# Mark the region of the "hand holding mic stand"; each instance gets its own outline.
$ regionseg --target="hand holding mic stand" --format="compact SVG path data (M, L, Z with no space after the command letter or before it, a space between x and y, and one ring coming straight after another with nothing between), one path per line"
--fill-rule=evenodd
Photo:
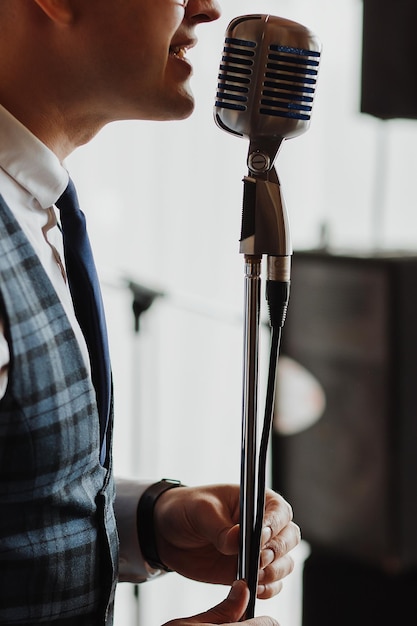
M254 14L235 18L228 26L220 69L214 114L217 125L228 132L250 140L247 163L249 171L244 180L243 207L240 252L244 254L245 267L244 338L243 390L240 495L240 540L238 578L246 579L251 596L244 619L254 617L265 500L266 458L273 416L276 370L282 327L285 321L290 289L290 270L292 250L287 213L274 165L275 158L284 139L297 136L308 129L317 78L321 46L314 34L300 24L274 16ZM263 255L267 255L267 270L266 293L270 313L271 335L270 358L263 427L258 456L257 409L261 269Z

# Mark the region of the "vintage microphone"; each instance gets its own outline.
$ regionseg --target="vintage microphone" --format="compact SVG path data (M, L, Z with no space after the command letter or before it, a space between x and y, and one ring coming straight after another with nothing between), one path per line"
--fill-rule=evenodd
M243 209L240 248L245 260L245 302L243 384L240 521L240 541L238 577L247 580L251 598L244 619L254 617L260 550L260 544L265 501L266 456L272 420L277 362L281 332L285 319L289 299L291 258L292 250L288 217L274 163L283 140L297 136L308 130L316 87L322 45L312 32L298 23L272 15L254 14L234 18L227 28L214 110L215 123L226 132L249 139L247 163L249 171L244 178ZM267 255L266 295L269 307L271 328L271 347L264 422L258 459L257 428L257 400L261 265L263 255Z

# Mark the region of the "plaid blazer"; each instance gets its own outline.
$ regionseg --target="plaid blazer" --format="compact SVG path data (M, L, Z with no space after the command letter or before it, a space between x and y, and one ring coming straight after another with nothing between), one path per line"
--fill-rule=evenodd
M0 195L0 314L5 321L11 356L8 388L0 404L0 624L35 623L91 615L91 625L111 624L113 600L117 574L118 544L113 508L114 486L111 467L105 468L99 464L99 426L95 394L70 324L54 289L31 245Z

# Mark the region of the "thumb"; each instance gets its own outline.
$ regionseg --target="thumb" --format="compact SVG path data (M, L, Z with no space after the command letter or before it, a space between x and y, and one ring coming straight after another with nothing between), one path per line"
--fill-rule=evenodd
M223 625L227 624L237 626L245 611L249 600L249 592L244 580L240 580L234 582L227 598L206 612L185 619L175 620L164 625L167 626L199 626L203 624L218 625Z
M245 613L249 599L249 591L245 581L240 580L234 582L226 599L208 611L197 616L203 624L213 624L217 625L234 623L239 621Z

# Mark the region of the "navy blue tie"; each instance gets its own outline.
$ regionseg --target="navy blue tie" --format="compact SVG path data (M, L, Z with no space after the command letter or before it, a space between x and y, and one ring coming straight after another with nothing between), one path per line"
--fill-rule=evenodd
M75 313L85 338L90 358L92 378L96 393L100 424L101 448L100 459L103 465L106 458L106 436L110 414L111 394L111 369L105 316L99 282L91 248L86 228L86 221L83 213L80 209L75 186L70 178L67 188L56 202L60 212L67 278L74 306Z

